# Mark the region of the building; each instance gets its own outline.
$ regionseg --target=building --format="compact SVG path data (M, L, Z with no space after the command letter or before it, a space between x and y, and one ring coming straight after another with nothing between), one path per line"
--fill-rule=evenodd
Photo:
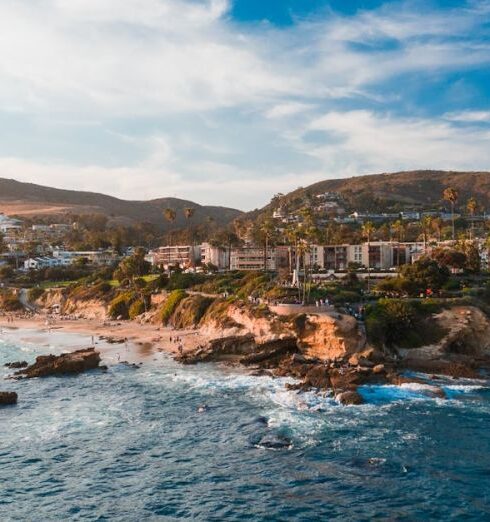
M165 270L177 266L184 269L201 264L201 246L179 245L172 246L168 245L160 247L155 250L149 252L146 258L153 266L157 266Z
M237 248L233 248L231 252L230 266L232 270L258 271L266 269L271 271L276 270L276 253L275 248L271 248L267 249L267 255L264 247L248 246Z
M230 265L230 250L222 247L213 246L208 243L203 243L201 246L201 263L204 265L212 265L218 268L218 270L224 270L229 269Z
M0 212L0 232L5 234L21 230L22 228L22 222L17 219L11 218Z
M53 251L53 257L59 261L61 266L68 266L80 259L85 259L92 264L102 266L107 266L112 264L118 260L119 256L114 251L110 250L82 251L66 251L55 248Z
M39 270L45 268L49 268L54 267L63 266L61 260L51 257L36 257L34 258L29 258L24 261L24 270L28 271L31 270Z

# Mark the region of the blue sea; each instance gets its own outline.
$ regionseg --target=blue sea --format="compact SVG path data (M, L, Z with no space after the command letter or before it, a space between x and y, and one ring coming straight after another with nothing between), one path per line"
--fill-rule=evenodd
M98 370L74 377L59 377L20 381L4 381L6 362L24 359L30 362L40 353L60 353L82 341L72 336L56 337L50 346L5 333L0 336L0 390L16 390L19 395L19 405L0 409L0 521L102 520L141 521L150 520L243 521L341 521L490 520L490 393L488 381L441 381L449 400L430 398L423 386L372 386L362 388L365 406L340 407L329 395L288 391L283 387L287 380L251 376L240 370L211 364L182 367L160 352L147 357L139 369L111 360L107 373ZM263 438L283 437L291 442L290 448L266 449L260 442Z

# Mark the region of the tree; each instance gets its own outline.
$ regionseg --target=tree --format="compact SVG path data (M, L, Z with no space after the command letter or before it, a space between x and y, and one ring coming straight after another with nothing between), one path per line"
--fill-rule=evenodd
M231 252L232 248L240 245L241 241L237 234L230 230L224 229L215 234L210 240L210 244L217 247L224 248L228 249L228 269L231 269Z
M171 223L174 223L176 219L177 215L175 210L171 208L166 208L163 212L164 218Z
M143 249L137 249L133 255L122 260L114 273L114 277L121 282L128 280L133 284L136 278L140 277L149 273L151 266L151 264L145 260L145 253Z
M370 258L370 245L372 236L375 231L375 227L373 223L367 220L362 226L362 232L363 236L367 241L368 257L367 255L368 263L367 269L368 271L367 281L368 285L367 288L368 294L370 291L370 265L371 267Z
M470 239L473 239L474 223L474 217L478 208L478 204L475 198L471 197L467 202L467 203L466 207L468 212L472 219L471 220L470 235Z
M184 215L187 220L189 220L193 217L195 213L195 209L191 207L188 207L184 209Z
M404 285L405 290L412 294L417 294L429 290L436 291L440 290L445 283L449 280L450 274L447 266L442 265L436 260L428 257L424 257L409 265L405 265L401 270L401 276L405 281L406 285Z
M438 242L441 242L442 238L443 220L439 217L437 217L432 220L432 228L437 235L437 238Z
M432 216L428 215L424 215L421 220L420 224L421 224L422 235L424 244L424 253L426 253L427 249L427 245L429 237L430 231L432 230L433 226L433 220Z
M436 260L440 265L447 267L451 269L462 269L466 266L467 260L465 253L455 249L451 248L440 248L435 250L432 254L432 258Z
M455 239L455 205L458 200L459 196L457 190L451 187L447 187L443 192L443 199L451 204L452 231L452 236L453 242Z
M393 224L393 229L397 239L397 265L399 268L400 264L400 253L401 243L403 239L405 231L405 226L403 222L404 221L398 220Z

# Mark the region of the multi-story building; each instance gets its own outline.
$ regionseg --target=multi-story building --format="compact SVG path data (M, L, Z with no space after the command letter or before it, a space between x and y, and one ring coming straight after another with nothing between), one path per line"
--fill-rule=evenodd
M227 270L230 266L230 250L222 247L213 246L208 243L203 243L201 246L201 263L204 265L213 265L220 270Z
M266 252L264 247L247 246L231 249L231 270L246 270L257 271L266 269L271 271L276 270L276 248L268 248Z
M201 246L179 245L168 245L157 248L156 250L150 251L146 258L152 265L165 269L177 266L184 269L201 264Z
M67 251L56 248L53 251L53 258L58 259L61 266L68 266L80 259L85 259L90 263L96 265L105 266L110 265L119 259L115 252L111 250L81 251Z

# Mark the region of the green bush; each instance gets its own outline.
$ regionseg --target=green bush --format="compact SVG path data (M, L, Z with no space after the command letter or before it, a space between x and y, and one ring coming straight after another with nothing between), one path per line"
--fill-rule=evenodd
M42 297L44 293L44 289L43 289L39 287L32 287L28 292L28 297L29 301L33 302L37 300L41 297Z
M123 319L129 319L129 311L131 304L138 298L131 292L127 292L117 295L111 302L109 308L109 316L113 319L117 319L119 316Z
M129 319L133 320L134 319L145 312L145 304L143 300L142 299L138 299L131 304L128 311Z
M183 290L179 289L171 292L167 298L161 310L160 317L162 323L167 324L170 318L176 309L179 304L187 295Z
M171 276L167 286L167 289L171 291L174 290L191 288L191 287L204 282L205 278L202 274L186 273L175 273L171 275Z
M214 299L205 297L198 295L193 295L181 300L172 317L172 324L177 328L188 328L196 326L201 320L212 303L213 303Z
M421 303L398 299L381 299L374 305L368 306L366 312L366 329L369 341L378 347L386 346L391 347L396 346L408 348L421 346L436 341L442 334L434 324L428 320L432 314L440 309L440 305L429 300Z
M156 292L166 288L169 282L169 278L164 274L160 274L157 278L151 281L147 284L147 289L152 292Z

